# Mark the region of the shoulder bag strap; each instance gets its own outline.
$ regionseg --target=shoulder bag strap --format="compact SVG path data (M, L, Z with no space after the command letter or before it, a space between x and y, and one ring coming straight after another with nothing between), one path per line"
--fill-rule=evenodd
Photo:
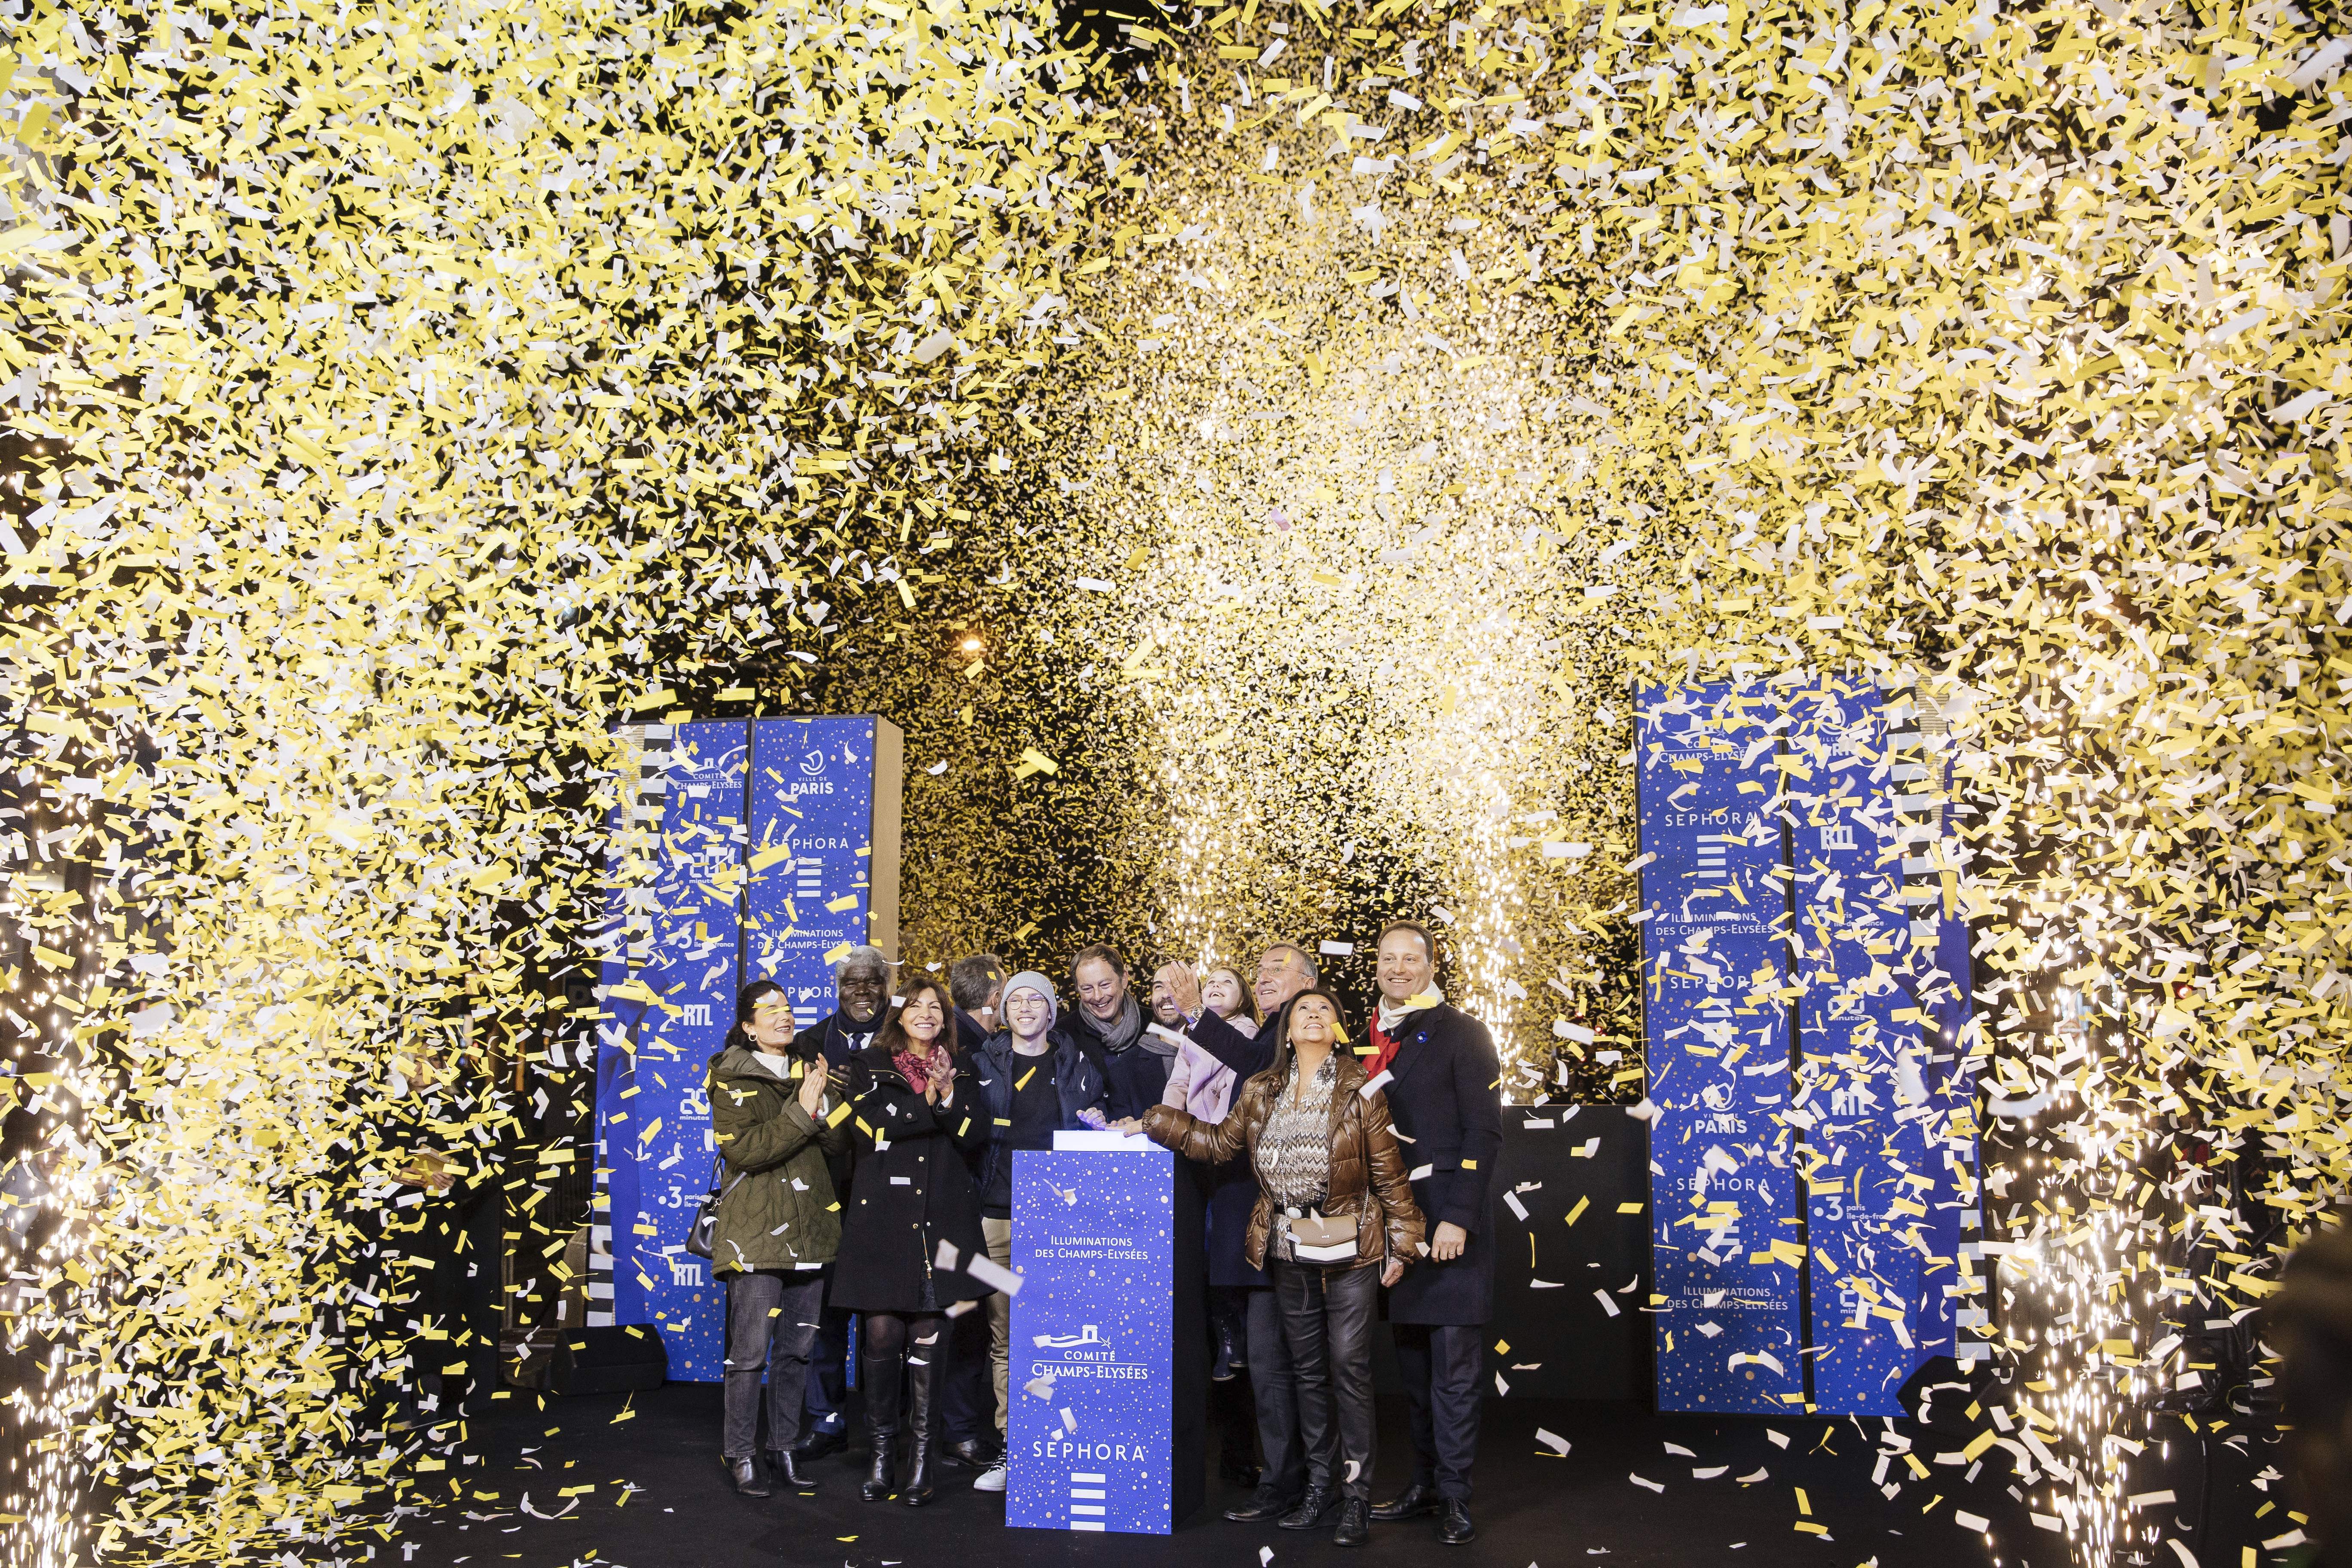
M723 1163L723 1158L715 1157L709 1194L705 1201L714 1215L736 1188L749 1176L749 1172L741 1173L720 1192L718 1188L718 1181Z

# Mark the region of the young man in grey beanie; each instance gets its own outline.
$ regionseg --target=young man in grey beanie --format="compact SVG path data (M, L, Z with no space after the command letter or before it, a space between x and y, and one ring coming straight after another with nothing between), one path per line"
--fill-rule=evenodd
M973 1067L982 1111L989 1118L992 1134L980 1174L982 1227L991 1258L1003 1268L1011 1265L1013 1153L1017 1150L1051 1151L1054 1132L1105 1125L1106 1088L1100 1073L1073 1041L1052 1034L1059 1009L1052 983L1036 972L1021 972L1003 982L1002 1010L1008 1027L989 1037ZM999 1449L1005 1457L975 1481L975 1489L1003 1492L1008 1481L1004 1441L1008 1415L1009 1298L1000 1293L988 1297Z

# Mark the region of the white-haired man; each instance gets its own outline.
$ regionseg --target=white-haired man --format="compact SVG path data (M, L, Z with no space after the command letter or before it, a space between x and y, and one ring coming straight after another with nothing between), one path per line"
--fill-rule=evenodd
M871 1043L885 1016L890 997L890 959L877 947L861 944L851 949L834 967L836 1010L809 1028L829 1071L845 1070L849 1060ZM827 1307L810 1352L801 1441L793 1452L803 1463L839 1450L846 1445L845 1384L849 1313ZM832 1173L837 1192L849 1191L846 1161Z

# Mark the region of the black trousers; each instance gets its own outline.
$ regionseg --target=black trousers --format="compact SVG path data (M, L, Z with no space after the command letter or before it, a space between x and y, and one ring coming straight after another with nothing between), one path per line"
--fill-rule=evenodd
M1375 1453L1376 1426L1370 1361L1370 1337L1378 1300L1377 1267L1329 1267L1269 1258L1268 1264L1292 1364L1301 1441L1310 1486L1336 1489L1343 1498L1369 1500Z
M1472 1494L1471 1469L1476 1448L1481 1401L1477 1381L1483 1367L1483 1325L1432 1325L1392 1323L1397 1365L1410 1405L1414 1456L1413 1482L1434 1488L1442 1498L1467 1501Z
M1230 1379L1211 1382L1208 1386L1209 1425L1216 1444L1219 1474L1228 1479L1241 1479L1260 1472L1254 1393L1247 1370L1236 1370Z
M1248 1288L1246 1309L1247 1351L1262 1468L1260 1484L1273 1488L1282 1497L1295 1497L1307 1484L1307 1469L1300 1440L1299 1418L1292 1362L1275 1288Z
M974 1302L971 1309L948 1320L948 1368L942 1395L942 1428L949 1442L979 1441L992 1448L996 1438L995 1406L991 1354L991 1324L985 1302Z
M819 1329L810 1352L804 1398L803 1434L836 1436L845 1433L853 1313L827 1306L822 1313Z

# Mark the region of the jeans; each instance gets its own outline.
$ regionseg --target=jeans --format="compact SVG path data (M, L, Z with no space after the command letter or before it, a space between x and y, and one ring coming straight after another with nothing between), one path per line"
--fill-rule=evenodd
M1299 1436L1299 1415L1292 1362L1274 1288L1247 1289L1246 1324L1247 1347L1262 1466L1261 1484L1274 1489L1279 1496L1294 1497L1307 1485L1307 1469Z
M1008 1424L1010 1297L1000 1291L985 1298L991 1333L991 1358L992 1369L996 1429L1000 1441L1005 1437ZM1009 1270L1012 1253L1012 1221L982 1215L982 1226L991 1260Z
M824 1285L821 1275L755 1272L732 1276L728 1281L728 1327L724 1382L723 1454L730 1458L751 1458L758 1449L762 1373L766 1373L769 1448L784 1451L797 1442L811 1348L816 1336Z
M1483 1369L1482 1325L1391 1324L1400 1376L1410 1403L1414 1455L1413 1483L1433 1487L1442 1498L1467 1502L1472 1494L1470 1469L1475 1458L1481 1411L1480 1374Z
M1269 1258L1268 1263L1296 1381L1297 1412L1309 1486L1336 1489L1344 1499L1370 1500L1376 1429L1370 1362L1370 1336L1378 1299L1378 1269L1375 1266L1329 1267Z
M804 1397L806 1415L805 1429L812 1433L840 1435L846 1426L844 1407L847 1395L846 1373L850 1347L851 1312L828 1307L822 1309L819 1328L810 1358Z

